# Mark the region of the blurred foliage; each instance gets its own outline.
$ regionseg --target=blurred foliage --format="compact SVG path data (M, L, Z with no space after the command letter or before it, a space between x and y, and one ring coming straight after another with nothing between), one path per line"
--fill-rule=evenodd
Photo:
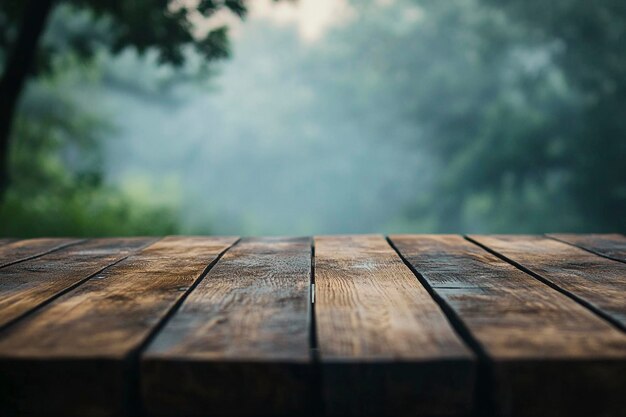
M428 152L436 165L434 186L427 192L419 192L404 221L395 220L391 226L438 232L542 232L554 230L573 231L625 231L626 227L626 121L622 114L626 104L626 37L626 3L613 0L590 2L579 0L561 0L550 3L535 1L450 0L399 0L382 7L378 1L354 0L358 15L355 22L336 35L337 49L354 57L355 78L350 81L355 96L379 103L397 103L407 119L419 126L422 135L406 145L415 152Z
M396 140L395 146L429 159L427 173L415 172L417 188L402 190L413 202L400 217L389 219L386 230L409 232L471 232L626 231L626 102L626 3L613 0L559 0L552 2L509 0L351 0L355 13L347 23L333 30L319 44L304 46L268 25L258 48L270 46L276 55L298 54L298 64L284 69L280 101L273 110L284 114L279 123L260 125L274 136L295 136L289 121L303 126L299 142L274 158L310 152L316 131L333 132L340 141L355 132L336 131L341 119L384 141ZM192 15L212 16L219 4L243 16L243 2L191 2L193 8L169 8L162 14L166 3L124 2L72 1L56 10L43 42L37 79L31 84L21 104L12 153L14 182L0 208L0 235L64 235L161 234L180 232L178 199L155 200L154 189L138 179L131 188L117 188L104 181L102 144L116 133L96 105L75 100L63 79L74 74L155 102L183 100L188 88L168 93L177 83L195 82L211 74L205 60L226 54L225 32L217 30L204 46L190 38ZM319 205L312 216L337 217L332 225L361 227L353 208ZM0 48L14 36L14 27L2 24L20 2L8 0L0 8ZM254 112L255 81L240 91L250 102L225 103L241 112ZM368 195L361 205L375 206L374 200L381 200L379 212L390 204L382 195ZM133 59L112 60L107 51L129 50L131 44ZM237 153L246 154L246 142L226 131ZM255 232L255 216L240 224L240 233ZM356 186L366 188L378 171L370 170ZM388 174L389 195L393 195L394 173ZM363 149L348 144L356 154L373 145L363 142ZM303 79L311 89L295 94ZM164 152L157 148L144 150L145 154ZM339 169L333 176L349 175ZM198 229L184 232L210 232Z
M9 156L12 181L0 204L0 234L17 236L48 235L99 235L158 234L173 233L179 230L171 207L152 207L149 198L139 198L136 190L129 194L104 183L101 162L102 123L100 115L90 114L62 93L62 85L55 79L61 74L75 70L88 73L103 62L99 57L106 53L115 54L131 49L152 63L157 58L153 65L173 69L157 83L135 86L135 90L149 94L156 88L169 87L174 79L178 82L203 79L210 74L208 63L229 55L229 46L226 25L213 25L208 19L224 9L243 19L246 13L245 0L152 1L48 0L40 4L18 0L5 0L0 3L0 69L5 70L11 66L10 52L19 38L18 31L37 29L29 25L19 26L24 14L35 11L34 7L52 11L47 23L44 37L36 48L33 68L19 68L17 74L30 73L35 76L26 95L21 94L21 105L10 138ZM113 74L106 79L111 84L124 79ZM30 51L17 51L26 55Z
M59 76L44 78L30 85L21 105L15 131L20 138L13 147L11 156L14 180L0 207L0 235L27 237L44 235L57 236L159 235L177 232L176 207L172 204L155 204L154 198L136 189L120 190L104 183L102 167L102 147L104 136L110 136L113 128L101 116L91 113L70 97L65 88L66 82Z
M72 90L78 79L95 85L107 80L111 84L124 79L110 69L111 57L106 53L110 23L108 19L98 18L94 13L66 5L57 6L50 20L42 44L44 65L38 65L37 77L30 82L22 97L12 135L15 139L10 153L11 169L13 180L0 205L0 235L24 237L46 235L55 236L160 235L179 232L176 202L156 200L147 187L127 189L113 186L104 182L103 149L104 140L115 136L115 130L96 106L79 101ZM151 53L144 58L153 75L143 83L135 86L136 92L148 95L156 89L161 90L179 82L204 79L210 74L199 59L176 70L164 65L157 77L153 76L159 66ZM7 56L5 47L0 56Z
M185 63L185 51L191 48L205 58L206 62L228 56L229 48L226 25L208 25L206 20L222 10L227 10L242 18L246 15L245 0L200 0L196 1L148 0L65 0L56 2L55 9L63 8L71 10L74 17L63 21L43 39L37 51L36 65L33 69L35 73L51 70L51 64L58 54L64 54L69 48L80 59L85 61L91 59L100 49L105 48L115 53L120 52L130 47L142 54L156 49L161 63L180 67ZM24 0L3 0L0 4L0 49L8 51L16 38L20 20L27 4Z

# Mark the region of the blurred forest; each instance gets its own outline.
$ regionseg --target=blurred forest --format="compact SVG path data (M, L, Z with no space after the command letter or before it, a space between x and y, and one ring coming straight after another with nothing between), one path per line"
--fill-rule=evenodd
M337 18L317 32L303 32L297 21L272 18L273 14L315 3L301 2L267 4L262 13L252 7L246 19L228 18L231 57L226 59L227 33L219 27L218 47L210 52L158 39L143 48L132 42L113 47L110 16L72 2L59 2L48 21L39 47L46 55L46 65L32 73L21 96L11 136L10 161L11 181L0 202L0 236L166 234L170 233L285 234L392 232L626 232L626 3L618 0L540 2L536 0L344 0ZM0 7L0 68L5 68L14 34L15 9ZM165 60L159 42L173 55Z

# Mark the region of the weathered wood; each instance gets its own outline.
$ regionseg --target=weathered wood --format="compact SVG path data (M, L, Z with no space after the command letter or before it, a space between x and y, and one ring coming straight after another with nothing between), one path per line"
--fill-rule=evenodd
M246 416L269 415L302 415L310 411L311 404L309 331L311 244L310 238L261 238L243 240L226 253L217 264L192 292L181 307L150 345L142 360L142 385L144 404L149 414L161 416L183 415L187 416L226 415Z
M448 305L454 316L468 332L467 336L487 357L488 371L483 380L483 399L481 412L495 411L498 416L616 416L626 414L626 335L578 303L476 245L456 236L400 235L389 237L400 253L424 279L440 299Z
M50 299L80 283L85 279L127 256L132 252L150 243L153 239L139 238L122 238L118 239L96 239L72 246L23 262L11 265L0 269L0 328L41 305Z
M626 416L626 345L623 318L625 263L606 258L619 256L620 235L556 235L549 237L517 236L473 236L478 245L458 236L392 236L395 245L416 273L412 272L384 238L376 236L316 237L314 277L317 289L315 308L308 303L311 266L310 239L247 239L234 246L212 267L235 238L168 238L141 250L142 240L94 240L46 252L45 238L0 245L0 255L10 252L7 266L0 268L0 415L106 416L111 415L305 415L322 403L321 415L482 415L491 411L500 416ZM16 244L23 252L2 250ZM478 354L479 376L475 382L477 361L471 351ZM472 409L474 395L481 407Z
M378 236L315 237L315 282L316 292L315 307L319 352L322 365L323 389L326 411L330 415L374 415L447 416L468 414L472 406L474 357L455 333L437 304L383 237Z
M0 268L13 264L35 258L76 243L80 242L80 239L57 238L35 238L11 242L7 240L7 244L0 247Z
M579 247L605 257L622 262L626 262L626 236L619 234L549 234L548 236L556 239Z
M132 409L132 398L136 398L137 380L137 352L160 323L215 259L234 242L235 238L186 238L171 237L162 240L98 274L70 292L66 293L4 331L0 335L0 415L32 415L99 416L120 415ZM71 259L70 267L65 269L66 274L82 268L81 257L88 257L90 252L82 245L82 255L78 251ZM92 248L92 252L104 251L107 256L112 252L103 243L100 249ZM120 241L111 241L110 246L119 248Z
M601 257L565 243L541 236L510 235L477 236L473 235L469 237L540 278L564 291L615 324L615 325L626 331L626 265L618 262Z
M8 238L3 238L1 239L0 240L0 246L3 245L13 242L16 239Z

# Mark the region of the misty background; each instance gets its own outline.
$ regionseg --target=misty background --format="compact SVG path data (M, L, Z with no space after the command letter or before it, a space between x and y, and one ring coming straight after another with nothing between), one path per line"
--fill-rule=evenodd
M54 235L195 234L286 235L346 233L626 231L626 182L625 145L626 59L623 54L626 14L618 2L563 1L554 6L542 6L540 1L495 3L482 0L302 0L294 3L253 2L244 21L224 13L216 18L230 27L231 57L203 68L202 58L189 51L187 64L179 71L159 62L155 53L138 54L132 47L113 55L103 47L88 64L76 59L64 40L77 34L95 42L106 36L107 23L69 5L57 8L43 38L58 47L52 70L31 80L21 101L11 158L15 181L0 204L0 234L16 236Z

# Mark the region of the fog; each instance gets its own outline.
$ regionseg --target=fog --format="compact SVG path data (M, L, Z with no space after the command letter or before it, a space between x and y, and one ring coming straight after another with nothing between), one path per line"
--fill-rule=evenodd
M231 57L213 61L184 44L174 49L186 58L181 69L159 60L159 45L140 53L136 44L116 51L108 34L110 21L68 5L57 8L42 43L56 55L48 61L52 69L35 77L25 91L14 133L13 182L0 207L0 215L13 220L0 226L0 234L12 236L173 234L298 235L349 233L519 233L623 231L626 226L625 126L622 115L626 102L626 58L622 51L626 15L614 0L565 2L562 8L544 8L542 2L477 0L308 0L272 2L254 0L245 20L222 12L196 21L199 12L191 13L194 31L207 33L225 23L229 29ZM80 55L86 45L92 56Z
M106 170L108 179L121 185L139 182L158 198L161 193L179 208L182 232L208 231L220 234L302 234L376 232L395 229L393 222L428 184L428 156L399 146L419 134L415 126L402 119L395 107L374 106L355 110L354 98L347 94L338 94L333 84L326 81L323 71L311 65L324 45L326 33L334 28L321 15L318 27L300 27L298 18L277 10L278 18L266 9L253 11L247 21L234 28L232 42L233 57L219 66L208 87L195 85L181 87L178 92L145 97L126 90L111 89L104 95L98 93L114 119L118 138L107 141ZM351 64L338 58L327 69L337 78L350 77Z

